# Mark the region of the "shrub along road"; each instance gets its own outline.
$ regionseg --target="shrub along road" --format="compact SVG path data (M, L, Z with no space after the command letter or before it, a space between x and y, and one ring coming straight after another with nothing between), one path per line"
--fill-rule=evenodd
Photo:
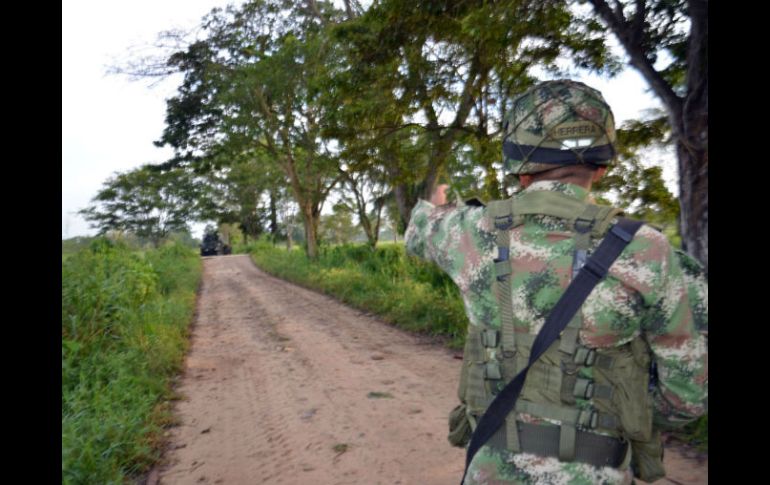
M183 397L175 406L179 424L170 430L163 463L151 472L147 483L176 484L366 484L439 485L457 483L462 472L465 453L446 442L447 414L456 403L456 387L461 363L455 353L428 339L396 329L328 297L275 278L257 269L245 254L203 259L203 280L185 372L177 389ZM669 476L682 484L707 483L707 464L684 458L679 449L668 449Z

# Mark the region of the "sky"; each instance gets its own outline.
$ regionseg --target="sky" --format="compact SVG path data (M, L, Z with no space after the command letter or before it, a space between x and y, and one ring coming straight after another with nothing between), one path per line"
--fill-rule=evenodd
M124 172L148 163L161 163L172 156L171 148L155 148L153 141L159 139L164 127L166 98L173 96L181 78L174 76L154 87L149 87L148 81L131 81L125 76L107 75L107 68L118 59L125 59L130 49L151 44L160 31L176 28L191 28L197 26L203 16L215 7L224 7L234 0L133 0L129 2L114 0L64 0L62 4L62 238L96 234L76 212L86 207L108 178L118 172ZM601 91L613 110L617 125L627 119L640 117L646 109L661 105L654 96L647 92L647 85L636 71L629 69L610 81L593 75L576 78ZM654 155L664 161L664 176L671 191L675 189L675 170L672 155L663 153ZM192 233L199 238L204 224L194 224Z

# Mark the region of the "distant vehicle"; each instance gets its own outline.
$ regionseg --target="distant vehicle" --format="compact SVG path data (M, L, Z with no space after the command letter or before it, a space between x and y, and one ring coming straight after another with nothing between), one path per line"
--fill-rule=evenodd
M200 247L200 252L201 256L205 256L224 255L231 254L231 247L220 239L218 234L215 232L206 232L203 237Z

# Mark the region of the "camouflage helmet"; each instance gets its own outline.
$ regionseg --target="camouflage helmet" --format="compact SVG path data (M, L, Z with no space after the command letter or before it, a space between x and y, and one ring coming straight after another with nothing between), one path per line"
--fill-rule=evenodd
M556 80L539 83L514 99L512 108L504 122L503 155L505 173L517 175L537 173L561 166L579 164L610 165L616 154L615 145L616 138L613 113L599 91L579 82L567 80Z

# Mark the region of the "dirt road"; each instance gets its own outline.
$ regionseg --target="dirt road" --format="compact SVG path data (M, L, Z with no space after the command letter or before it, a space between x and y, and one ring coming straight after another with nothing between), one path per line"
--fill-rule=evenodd
M170 430L169 444L162 464L150 473L148 484L184 484L441 485L457 483L463 469L464 453L446 442L447 415L456 402L456 386L461 362L449 351L430 340L405 333L327 297L274 278L256 268L246 255L204 258L203 282L185 372L178 389L184 397L175 408L180 424ZM669 472L675 482L690 485L706 483L707 467L688 460ZM684 460L676 450L666 452L668 460Z

